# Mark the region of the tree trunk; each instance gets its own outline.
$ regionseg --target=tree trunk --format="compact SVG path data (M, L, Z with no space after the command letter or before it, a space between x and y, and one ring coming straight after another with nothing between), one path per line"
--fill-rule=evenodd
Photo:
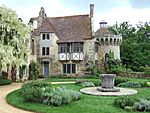
M2 78L4 79L8 79L8 73L3 71L2 74Z
M11 72L11 78L13 82L16 82L16 67L12 67Z
M11 75L11 66L8 66L7 71L7 78L8 80L12 80Z

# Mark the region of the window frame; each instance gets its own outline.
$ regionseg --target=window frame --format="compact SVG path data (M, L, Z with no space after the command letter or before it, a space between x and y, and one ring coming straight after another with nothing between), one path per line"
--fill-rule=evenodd
M42 40L45 40L46 38L45 33L43 33L42 36Z
M57 48L59 48L58 52L61 53L70 53L70 45L72 44L68 43L61 43L57 46L60 46Z
M43 56L48 55L50 55L50 47L42 47L42 54Z
M42 55L45 55L45 47L42 47Z
M83 46L84 48L83 43L84 42L76 42L72 43L62 43L58 44L58 47L59 45L58 50L59 48L58 53L78 53L83 52Z
M76 72L76 64L62 64L62 73L65 74L75 74Z
M35 43L33 38L31 41L31 55L34 55L35 53Z
M75 42L73 43L72 44L72 49L71 49L73 53L76 53L83 52L83 43L81 42Z
M50 40L51 36L52 38L53 33L42 33L42 40Z
M49 49L50 51L49 47L46 47L46 55L49 55Z

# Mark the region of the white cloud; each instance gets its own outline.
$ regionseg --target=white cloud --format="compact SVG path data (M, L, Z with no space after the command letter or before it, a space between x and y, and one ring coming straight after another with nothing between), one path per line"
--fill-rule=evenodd
M47 16L52 17L58 16L62 16L71 15L78 14L77 12L66 7L61 4L60 0L44 0L44 2L40 2L39 4L35 4L31 2L32 5L27 6L22 4L20 6L19 4L17 5L18 4L12 5L11 3L14 0L10 0L8 1L12 1L10 2L7 1L6 3L6 0L2 0L2 2L0 4L1 5L3 4L7 6L8 7L13 8L11 9L15 10L19 17L21 17L25 23L29 23L28 22L31 17L37 17L39 13L40 9L40 7L44 7L45 9L45 13L46 11ZM30 2L29 0L28 2ZM16 5L18 6L15 6Z
M98 23L102 20L103 20L107 21L109 25L112 25L116 23L116 21L119 23L126 21L128 21L132 24L134 25L138 23L139 21L146 22L146 21L149 22L150 20L150 16L149 14L150 10L149 8L141 9L134 9L129 6L125 7L122 7L112 10L109 12L105 14L96 14L95 17L95 29L96 31L99 27Z
M5 5L8 7L9 7L16 11L19 17L23 19L25 23L29 23L28 22L31 17L37 17L41 6L44 7L47 14L47 16L51 17L58 16L74 15L79 14L88 14L89 12L89 6L86 7L85 10L79 10L78 7L83 7L81 6L77 6L77 8L74 8L70 6L64 5L68 3L63 3L62 0L0 0L0 5L4 4ZM117 20L120 23L124 21L128 21L131 23L135 24L139 22L140 21L147 22L145 21L150 21L150 17L149 12L150 12L150 8L134 9L128 1L129 0L124 0L116 4L120 4L118 5L114 5L118 7L114 7L110 8L103 6L104 7L99 7L98 3L99 1L93 0L95 1L94 20L94 27L96 31L99 27L99 23L101 20L105 20L111 25L115 24ZM99 4L101 3L101 5L102 5L101 1ZM89 3L84 2L87 4ZM111 1L110 3L113 1L109 0ZM106 5L108 4L103 4ZM120 0L116 0L118 1Z

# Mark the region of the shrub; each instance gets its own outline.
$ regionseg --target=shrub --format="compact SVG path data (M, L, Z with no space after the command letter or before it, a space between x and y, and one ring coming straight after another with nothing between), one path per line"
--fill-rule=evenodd
M136 88L140 88L141 86L141 84L137 82L128 82L124 83L121 83L116 86L121 87L125 87Z
M145 87L150 87L150 82L145 82Z
M139 99L139 100L135 98L131 97L123 96L125 97L120 97L116 99L115 98L114 104L119 107L127 111L138 110L136 111L141 111L141 112L145 111L147 111L145 112L150 111L150 97L147 97L143 99Z
M19 67L19 75L20 79L22 79L24 74L25 74L26 65L21 65L23 66Z
M25 101L32 102L40 102L41 101L41 97L43 90L43 88L48 87L49 84L43 81L33 81L31 82L25 83L21 88L21 94L23 97Z
M49 84L43 81L32 81L34 82L29 82L23 85L21 89L21 94L24 100L28 102L35 102L44 104L49 105L59 106L63 104L68 104L72 102L80 99L80 93L74 91L70 89L68 89L64 87L58 87L54 88L49 86Z
M135 110L140 111L150 111L150 101L145 99L140 99L140 101L139 102L135 102L133 107L134 107Z
M99 75L105 72L104 71L98 68L94 69L96 70L96 75L95 73L96 77L97 77L101 76Z
M50 100L51 104L55 106L60 106L62 103L62 96L58 95L53 95Z
M95 86L100 86L101 84L101 80L99 79L95 80L91 80L91 83L92 81Z
M50 105L59 106L63 104L68 104L72 102L80 99L80 93L74 91L66 88L64 87L59 87L57 88L50 88L46 89L44 93L42 95L42 103L45 104Z
M129 106L125 106L124 109L126 111L132 111L133 109L133 107Z
M22 95L25 101L30 102L40 102L41 101L42 89L39 87L29 87L27 88L26 86L26 89L22 89L21 92Z
M84 82L90 82L87 80L77 80L75 83L75 85L79 85Z
M144 66L144 74L146 75L150 75L150 67L146 66L145 68Z
M119 107L123 109L127 106L131 107L135 104L134 103L138 101L138 100L132 97L122 96L124 97L120 97L116 99L115 98L114 104Z
M38 70L40 70L39 67L40 67L39 64L33 61L33 62L30 63L29 68L29 80L36 80L39 76L40 71Z
M76 81L75 84L78 85L85 87L94 87L95 86L93 82L91 82L84 80L79 80L81 81Z
M69 93L63 93L65 92L61 93L62 99L62 104L68 104L73 101L73 97L72 99L70 94L69 96Z
M76 92L72 90L69 92L71 96L73 101L79 100L80 98L80 93Z
M23 83L22 89L26 88L27 86L27 88L30 87L40 87L41 88L49 86L50 84L44 81L36 80L34 81L25 83L24 85Z
M98 73L96 73L95 76L98 77L101 75Z
M124 83L130 81L126 78L118 77L116 77L115 82L115 86L116 86L121 83Z
M5 85L9 85L13 82L10 80L4 79L0 79L0 86Z
M142 87L150 87L150 82L146 81L141 81L139 82L141 86Z
M42 98L41 101L42 104L51 105L51 101L50 103L51 98L53 95L54 94L49 92L49 93L44 92L46 93L42 93L41 98Z
M84 87L94 87L95 85L91 82L82 82L80 85Z
M77 92L73 90L65 88L66 87L60 87L62 88L58 88L58 91L62 93L63 94L64 93L68 94L67 93L71 96L73 101L81 99L80 98L80 93Z
M117 67L112 67L109 73L117 73L115 74L120 73L127 72L127 69L125 67L121 66L115 66Z

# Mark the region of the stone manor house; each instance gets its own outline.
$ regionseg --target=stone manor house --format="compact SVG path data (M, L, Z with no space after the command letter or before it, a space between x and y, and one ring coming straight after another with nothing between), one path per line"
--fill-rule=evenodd
M38 16L39 17L35 17L31 18L29 22L29 26L32 28L31 41L30 48L31 46L31 53L30 62L34 61L39 63L40 65L40 74L45 76L46 77L57 75L65 75L78 76L83 75L85 74L85 70L91 65L95 65L99 68L103 67L106 59L107 54L111 51L114 53L114 58L116 59L120 59L120 46L122 39L123 38L119 35L115 35L110 32L107 28L106 24L108 23L106 22L100 22L100 27L95 33L93 27L94 15L93 17L94 9L94 4L90 4L90 14L78 15L58 17L47 17L47 16L43 7L42 6Z

